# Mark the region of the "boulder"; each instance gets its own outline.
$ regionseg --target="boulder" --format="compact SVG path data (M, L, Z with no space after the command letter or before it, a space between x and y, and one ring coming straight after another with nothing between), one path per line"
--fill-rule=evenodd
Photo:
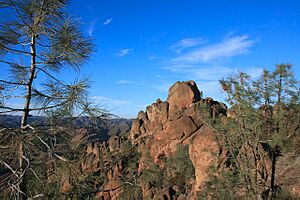
M167 101L169 104L169 112L172 113L176 111L177 110L181 110L187 108L194 103L201 100L201 94L197 87L196 83L193 81L188 81L186 82L176 82L169 90Z

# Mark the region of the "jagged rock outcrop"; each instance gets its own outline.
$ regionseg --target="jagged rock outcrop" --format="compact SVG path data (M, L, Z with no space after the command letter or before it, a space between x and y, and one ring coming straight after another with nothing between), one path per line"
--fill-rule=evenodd
M205 117L215 117L219 115L226 115L226 105L215 101L211 98L202 99L201 94L194 81L189 81L185 82L177 82L170 88L168 98L165 103L159 99L153 104L147 107L146 111L140 111L137 117L133 122L131 131L129 135L133 144L136 145L141 153L149 151L151 156L158 165L162 156L168 156L175 152L178 144L189 145L189 156L195 168L195 175L196 179L193 183L192 195L195 195L208 178L208 171L211 165L218 162L218 155L220 151L214 131L205 124ZM205 106L209 112L205 115L201 106ZM143 167L143 159L141 159L140 166L140 171ZM143 193L147 193L145 186Z
M217 165L219 162L220 147L217 142L216 133L206 125L206 119L213 117L226 115L227 110L226 105L213 100L212 98L202 98L199 89L194 81L188 81L186 82L177 82L170 88L167 101L162 101L159 99L154 103L138 113L137 118L132 120L132 126L128 137L135 149L139 152L140 156L137 166L137 178L142 175L146 167L147 155L150 155L154 163L163 168L166 163L162 162L163 158L167 158L172 156L177 151L178 145L188 146L188 151L187 155L194 166L195 177L186 181L192 186L183 194L179 196L182 199L188 198L190 199L195 198L196 194L208 179L209 175L209 168L213 165ZM124 146L124 142L121 136L112 137L106 142L102 144L99 143L89 144L87 148L87 154L82 165L82 170L93 171L99 168L99 163L109 163L109 155L115 158ZM122 192L122 182L121 177L127 174L123 161L120 161L110 166L110 170L106 173L106 182L102 188L106 192L100 191L96 196L106 199L116 199ZM148 196L154 199L173 199L175 194L181 190L179 186L174 185L161 188L153 187L151 183L139 183L144 197ZM171 175L173 170L168 170ZM177 179L175 173L173 176ZM98 158L101 157L102 161Z

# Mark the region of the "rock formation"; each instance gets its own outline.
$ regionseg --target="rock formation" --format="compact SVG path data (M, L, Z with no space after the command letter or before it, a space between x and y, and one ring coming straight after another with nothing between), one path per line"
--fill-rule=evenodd
M178 144L189 145L189 156L195 168L195 174L196 178L193 184L193 188L191 193L195 194L198 191L208 178L208 173L209 167L213 164L217 164L218 160L219 148L214 131L205 124L205 116L200 107L205 105L209 111L209 116L214 117L218 115L226 115L226 105L215 101L210 98L202 99L201 94L194 81L188 81L186 82L177 82L169 89L169 93L167 101L163 102L160 100L147 107L146 112L140 111L137 117L137 119L133 120L132 128L129 135L133 144L137 146L140 152L144 152L149 151L155 162L159 163L159 158L161 155L168 156L175 152Z
M134 147L140 154L137 170L137 176L141 176L146 166L147 154L148 152L155 163L162 168L164 164L161 159L165 157L168 158L177 151L178 145L188 146L188 156L194 167L195 177L189 181L192 187L186 194L182 194L180 198L184 199L188 197L193 198L207 180L209 176L208 171L212 164L217 166L220 149L217 141L215 132L205 124L206 117L226 116L226 105L218 102L210 98L203 99L194 81L188 81L186 82L176 82L169 90L167 101L162 101L159 99L154 103L138 113L137 118L132 120L132 126L128 137ZM99 167L99 154L105 161L108 153L116 157L118 151L122 148L123 142L119 137L111 137L107 143L103 144L90 144L87 148L87 155L82 166L83 170L93 171ZM115 199L123 192L120 188L122 184L120 171L124 170L122 163L118 163L107 175L107 181L104 186L105 192L99 192L97 196L106 199ZM172 195L176 194L179 190L177 186L170 186L160 189L152 188L151 183L141 183L141 189L144 197L148 195L152 198L157 199L162 199L166 197L170 200Z

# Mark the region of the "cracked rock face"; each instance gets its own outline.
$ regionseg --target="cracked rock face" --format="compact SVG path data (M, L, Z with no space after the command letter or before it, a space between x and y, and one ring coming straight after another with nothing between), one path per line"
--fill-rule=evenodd
M162 155L168 156L175 152L177 149L178 144L189 145L189 156L195 168L195 174L196 178L193 184L192 195L194 195L200 190L202 185L208 180L208 171L211 165L218 162L217 158L220 151L214 131L204 124L203 116L204 116L200 108L203 104L209 108L210 117L215 117L222 114L226 115L227 109L225 105L210 98L202 99L201 94L194 81L189 81L185 82L176 82L169 90L168 100L164 102L159 99L144 111L140 111L137 117L137 119L133 120L132 128L129 136L133 144L134 144L138 147L140 152L144 152L149 151L155 162L159 163L159 157Z

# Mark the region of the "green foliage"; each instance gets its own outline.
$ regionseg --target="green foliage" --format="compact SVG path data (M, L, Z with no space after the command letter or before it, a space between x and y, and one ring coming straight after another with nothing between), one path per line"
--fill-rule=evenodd
M194 166L190 159L189 154L188 146L180 145L177 146L177 151L167 159L166 164L166 169L171 173L169 174L174 174L175 172L175 181L180 181L181 178L184 183L190 179L194 179L195 177L195 171Z
M121 200L131 199L135 199L139 200L143 199L143 196L141 188L139 185L135 185L133 186L129 184L124 184L123 188L122 186L123 191L121 195L117 198Z
M220 143L223 144L227 152L227 163L234 172L241 182L235 183L235 182L223 184L224 181L214 182L213 187L224 187L225 196L233 191L228 191L227 184L234 188L236 184L242 186L241 191L250 197L257 198L262 195L265 191L271 190L271 195L275 195L275 173L277 157L287 151L287 146L291 146L291 142L299 132L299 114L300 102L299 83L294 79L290 64L281 64L276 66L275 70L271 72L265 70L259 79L254 80L248 75L242 72L236 75L220 81L221 86L227 96L227 102L230 108L231 117L220 120L217 124L218 118L213 122L209 121L210 125L216 129L219 133ZM268 158L268 154L272 162L272 170L268 169L264 161ZM224 176L225 182L233 179ZM223 192L223 189L219 188L218 190ZM269 176L265 175L268 170Z
M153 158L151 157L150 152L146 152L145 155L145 164L146 166L141 175L140 178L142 183L149 184L151 188L152 187L162 188L164 185L162 177L164 177L164 171L161 169L160 169L159 165L153 162Z
M66 176L73 180L75 185L76 182L80 182L81 172L78 170L82 161L82 157L85 152L81 143L77 149L73 148L76 132L66 131L61 130L59 133L51 132L48 130L28 130L26 131L17 129L7 130L0 132L0 145L6 144L6 148L0 150L0 171L1 175L7 175L11 180L3 179L0 180L0 191L1 195L4 195L4 199L8 198L5 193L9 195L11 188L11 184L19 180L18 179L7 166L11 167L13 171L15 169L18 163L19 145L22 141L24 161L22 165L24 175L22 179L22 189L29 197L42 194L44 198L55 199L62 197L60 190L62 177ZM15 195L12 191L10 195ZM6 167L1 163L6 164Z
M89 116L94 119L101 117L107 117L108 113L89 100L88 95L89 82L87 78L77 79L72 83L66 83L62 80L57 78L59 73L68 68L78 72L93 52L94 48L91 38L85 35L80 28L80 22L66 12L67 0L0 0L1 14L5 13L6 17L0 18L0 63L8 69L10 75L5 75L4 80L0 79L0 114L22 112L21 128L26 130L6 131L7 136L0 133L0 145L7 144L5 150L1 149L0 160L1 166L8 170L9 181L4 182L0 189L11 189L12 196L16 198L28 198L41 193L45 196L57 197L58 184L63 176L68 176L71 185L78 189L77 195L88 191L93 187L88 180L95 179L81 174L79 169L83 151L80 141L76 141L76 136L71 133L73 129L59 131L56 127L58 121L70 121L79 116ZM49 117L49 128L34 129L27 124L29 115L38 113L43 112ZM12 99L24 99L24 105L20 107L9 107L6 102Z
M201 191L197 193L197 197L200 199L207 199L208 196L212 198L212 199L229 200L238 199L243 198L241 199L246 199L247 195L248 194L242 193L244 185L243 181L238 177L240 177L238 173L240 173L237 171L231 171L227 172L223 172L217 176L213 175L211 175L209 181L205 183L204 187ZM216 172L215 169L211 171L211 174L214 174Z
M153 159L148 151L146 154L145 164L146 166L141 175L140 180L143 184L148 184L150 188L158 188L171 187L178 186L179 190L177 195L186 193L186 191L191 189L190 181L195 179L195 170L193 165L189 157L188 146L178 145L177 147L177 151L168 157L162 155L160 159L164 167L161 167L157 164L153 162Z
M119 177L121 181L121 186L122 192L119 198L120 199L141 199L142 195L141 188L138 183L138 165L140 157L140 154L138 153L136 148L132 145L130 141L125 138L121 138L120 143L120 148L112 152L108 152L108 153L110 160L110 164L105 166L106 171L110 169L113 170L115 166L119 166L118 167L121 171L121 176Z
M66 11L67 1L49 0L45 1L31 0L2 0L0 3L0 8L5 10L6 15L5 20L0 20L0 52L1 56L0 61L7 68L10 73L4 80L0 79L0 113L13 113L19 111L23 112L22 127L27 126L27 119L30 112L43 112L48 111L52 115L59 115L64 117L68 117L90 115L94 117L106 115L106 111L93 104L87 97L88 95L89 81L85 78L76 80L72 83L66 83L62 80L58 79L57 76L63 69L69 68L79 71L83 65L94 51L94 46L92 42L92 38L87 36L81 31L79 20L69 15ZM11 107L6 105L6 101L17 98L25 99L23 107ZM39 79L41 76L43 80Z

